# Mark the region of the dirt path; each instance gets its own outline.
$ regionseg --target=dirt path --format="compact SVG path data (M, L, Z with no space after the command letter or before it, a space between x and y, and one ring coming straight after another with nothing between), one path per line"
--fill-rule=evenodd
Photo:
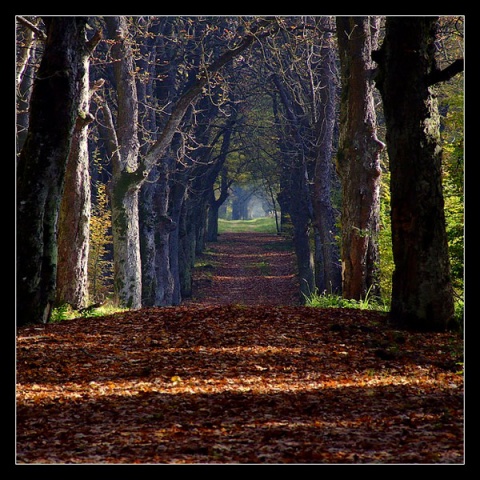
M436 334L394 331L383 313L348 309L319 309L296 306L297 282L294 257L285 240L274 235L254 234L223 234L218 244L210 245L195 273L195 298L178 307L150 308L127 311L104 317L82 318L51 324L26 326L18 329L16 363L16 461L20 464L160 464L406 463L462 463L464 442L462 352L462 338L452 333Z
M249 233L225 233L220 236L218 243L209 244L209 248L197 261L197 267L194 274L193 297L185 302L186 305L202 304L215 305L237 304L242 305L267 305L271 306L288 305L300 305L298 281L296 274L295 256L288 240L280 236L270 234L247 232Z

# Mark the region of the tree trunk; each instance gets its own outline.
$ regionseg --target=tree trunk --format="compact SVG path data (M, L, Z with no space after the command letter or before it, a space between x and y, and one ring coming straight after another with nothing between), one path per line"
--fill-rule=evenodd
M337 169L342 181L343 198L341 222L342 234L342 247L341 251L343 284L343 294L345 298L358 299L365 298L368 292L379 294L377 274L379 258L377 240L379 226L380 188L380 155L383 145L377 138L376 129L376 118L373 95L373 82L371 72L374 66L371 56L372 49L376 48L379 28L379 17L337 17L337 30L339 51L341 63L342 86L339 148L337 158Z
M315 253L315 267L316 287L319 291L340 292L342 287L340 252L336 239L337 231L335 213L332 203L333 166L332 157L334 134L334 129L336 122L336 94L335 65L336 61L333 42L333 36L329 31L331 26L328 17L320 17L320 25L324 31L321 40L321 55L318 68L318 74L320 79L318 116L315 120L316 138L317 142L313 184L313 202L314 220L317 231Z
M172 305L180 305L183 295L182 286L182 276L185 272L181 270L186 266L181 257L183 253L181 242L182 228L182 213L184 213L184 202L187 190L187 181L183 172L179 173L175 176L171 190L171 197L170 201L171 207L171 218L175 228L170 234L170 268L173 282Z
M86 47L85 30L87 19L83 17L48 17L44 19L48 32L43 57L35 80L31 98L29 130L20 156L17 173L17 325L23 325L30 322L45 323L49 321L56 290L57 264L57 239L58 217L63 190L66 167L74 128L77 120L84 66L83 60Z
M28 131L29 115L29 106L33 80L35 76L35 62L37 41L34 32L30 27L24 26L19 23L17 27L17 37L20 37L20 47L17 51L17 74L16 78L17 98L16 135L16 139L17 155L21 152Z
M59 220L57 287L56 301L57 305L69 304L78 309L86 306L88 299L88 263L90 224L91 198L88 146L88 126L94 118L89 112L90 95L89 76L89 56L85 55L80 97L79 115L74 130L65 179L65 186L61 206ZM96 36L97 41L101 38Z
M107 112L113 142L116 146L112 160L112 169L113 175L111 187L112 195L112 230L114 253L114 282L115 298L118 303L129 308L140 308L142 287L139 230L138 193L141 183L144 179L142 173L138 171L139 140L138 135L138 103L134 72L133 52L128 38L128 29L125 17L105 17L110 37L115 40L112 51L117 92L118 109L116 127L114 129L111 114Z
M313 209L309 183L307 159L308 150L307 141L303 134L311 127L304 124L305 116L302 106L295 102L289 93L289 89L285 85L287 79L282 79L275 73L271 78L277 88L284 109L287 122L286 130L287 134L280 139L279 146L282 153L282 168L281 191L278 197L279 202L282 207L282 212L288 212L293 226L293 242L297 260L300 289L301 295L310 296L315 290L314 263L310 246L310 223L313 217Z
M135 175L123 172L116 175L112 180L112 230L114 257L114 289L116 303L128 308L140 308L142 287L141 278L141 263L139 242L138 179Z
M171 270L170 247L170 235L176 227L176 225L168 214L170 197L170 172L172 169L171 164L176 162L167 155L162 158L161 163L158 168L159 176L156 184L154 200L156 216L155 235L155 246L156 250L155 257L156 281L155 301L154 305L159 306L165 306L172 305L173 294L174 290L174 281Z
M155 239L156 217L154 203L154 199L156 184L151 179L156 179L158 176L157 169L155 166L150 172L149 179L142 186L140 196L139 212L141 233L140 238L140 245L142 268L142 306L153 306L155 303L155 294L157 281L155 267L155 258L156 252Z
M208 210L207 225L207 242L218 242L218 223L219 209L222 204L216 201L215 196L213 188L210 197Z
M453 292L450 278L448 248L445 225L441 172L440 124L436 100L430 88L437 74L434 57L437 17L419 17L399 18L393 17L386 20L386 36L381 50L375 53L375 60L380 64L376 81L382 97L387 130L386 136L391 172L391 199L392 243L395 268L392 281L392 294L391 317L395 323L428 330L445 330L454 314Z

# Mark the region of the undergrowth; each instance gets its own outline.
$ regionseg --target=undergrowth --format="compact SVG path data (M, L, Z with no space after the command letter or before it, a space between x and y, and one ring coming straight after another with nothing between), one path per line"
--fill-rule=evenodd
M307 306L319 308L352 308L364 310L371 310L387 312L389 311L389 305L381 299L377 299L369 296L370 291L368 291L365 299L358 300L350 299L346 299L338 295L330 294L326 292L320 293L316 291L309 296L305 296L305 305Z
M110 303L106 303L98 307L88 308L76 310L69 304L65 304L53 309L51 319L53 323L76 318L80 318L100 317L110 315L121 311L125 311L126 309L115 306Z

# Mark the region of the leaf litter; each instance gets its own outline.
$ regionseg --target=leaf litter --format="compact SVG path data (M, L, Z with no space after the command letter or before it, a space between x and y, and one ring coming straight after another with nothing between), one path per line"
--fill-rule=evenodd
M16 451L18 464L96 464L355 463L464 463L464 447L462 339L454 333L427 333L394 330L383 313L349 309L320 309L291 305L218 305L194 303L177 307L145 308L98 318L78 319L55 324L20 327L17 338L17 370Z

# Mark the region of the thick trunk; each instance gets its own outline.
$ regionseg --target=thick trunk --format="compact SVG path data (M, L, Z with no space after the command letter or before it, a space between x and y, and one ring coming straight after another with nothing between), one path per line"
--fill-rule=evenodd
M154 205L154 199L156 184L149 180L142 185L140 196L141 194L141 199L139 207L140 223L141 233L140 240L140 244L142 267L142 306L153 306L155 303L155 294L157 282L155 267L155 258L156 252L155 239L156 215ZM158 176L156 166L150 171L150 178L154 179Z
M78 114L81 81L84 67L83 58L86 46L85 41L86 17L53 17L45 19L48 31L43 57L34 84L30 106L30 120L29 131L19 159L17 174L17 321L19 326L31 322L37 323L48 322L55 297L57 269L57 238L58 218L72 136Z
M195 260L196 242L196 238L194 222L192 220L191 200L186 199L183 206L183 210L179 232L179 240L180 244L179 255L179 270L180 276L181 294L183 298L190 297L192 294L192 285L193 283L192 272Z
M155 233L155 245L156 251L155 258L156 280L155 302L154 305L159 306L165 306L172 305L173 294L174 290L174 281L171 270L170 247L170 234L177 227L168 214L170 197L170 165L173 160L165 156L159 168L159 178L156 184L154 204L155 203L156 218Z
M86 306L88 299L88 264L91 198L88 147L88 125L93 119L89 112L90 93L89 88L89 57L84 58L84 71L81 88L80 110L74 131L66 172L64 194L62 200L59 219L58 250L57 289L56 301L57 305L70 304L76 309Z
M218 225L219 207L221 206L214 201L210 203L208 210L207 227L207 242L217 242L218 238Z
M184 202L187 190L186 179L182 174L178 174L174 181L174 185L171 189L171 218L175 228L170 234L170 266L173 282L172 305L180 305L183 296L182 277L185 273L181 270L186 266L181 258L183 254L181 242L181 236L183 235L182 226L182 214L184 211Z
M429 330L442 330L446 328L454 313L453 294L450 279L448 249L445 225L441 172L440 124L436 101L430 87L435 70L434 51L436 17L412 17L408 18L387 18L386 36L381 49L375 57L379 64L379 73L376 80L382 96L387 129L386 137L391 171L391 198L392 242L395 270L393 275L391 317L396 323Z
M134 72L133 52L128 38L128 29L125 17L105 17L110 37L116 41L111 50L114 60L114 69L117 92L118 109L115 128L110 110L103 108L111 136L111 141L115 146L112 162L113 177L111 186L112 196L112 231L114 251L114 287L116 301L121 305L131 308L140 308L142 287L139 230L138 193L141 183L144 179L142 173L138 171L139 142L138 137L138 103Z
M123 172L112 179L112 229L114 256L114 289L116 302L128 308L140 308L142 287L141 278L141 265L139 237L138 194L138 183L136 177L131 178L131 174Z
M383 145L376 137L376 118L373 95L373 83L371 73L374 65L370 55L377 43L379 24L379 17L337 17L338 44L341 62L342 86L339 149L337 157L337 170L342 180L343 200L341 221L342 227L342 246L341 251L343 283L343 294L344 298L360 299L365 297L369 291L378 294L377 272L379 260L377 238L379 225L380 155Z

